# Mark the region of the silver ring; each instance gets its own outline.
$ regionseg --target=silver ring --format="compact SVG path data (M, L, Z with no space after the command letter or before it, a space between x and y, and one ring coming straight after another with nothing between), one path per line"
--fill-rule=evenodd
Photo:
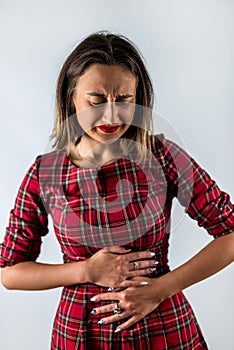
M118 314L122 313L122 309L118 306L118 303L116 303L113 311L115 313L113 314Z
M139 263L137 262L133 262L134 266L134 270L137 270L138 268Z

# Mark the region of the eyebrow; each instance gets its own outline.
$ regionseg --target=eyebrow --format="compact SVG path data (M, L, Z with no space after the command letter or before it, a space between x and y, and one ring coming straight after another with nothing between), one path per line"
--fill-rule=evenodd
M90 96L101 97L105 97L105 95L101 93L95 92L89 92L86 94ZM117 98L128 98L133 97L133 94L128 94L128 93L126 94L118 95Z
M105 97L105 95L100 93L94 92L88 92L87 95L91 96L104 97Z

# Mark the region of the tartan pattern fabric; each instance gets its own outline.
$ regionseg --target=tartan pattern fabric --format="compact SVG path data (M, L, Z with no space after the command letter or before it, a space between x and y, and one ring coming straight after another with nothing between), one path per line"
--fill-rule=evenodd
M48 214L52 216L55 233L61 247L65 263L87 259L103 246L120 245L132 246L134 250L150 249L155 252L158 261L157 270L148 277L156 278L169 271L168 260L168 243L170 232L170 219L172 200L176 197L185 208L186 213L198 222L199 226L204 227L211 236L218 237L233 232L234 224L234 210L228 194L222 191L204 170L182 149L174 143L165 139L163 135L157 135L153 161L142 168L132 160L122 158L110 164L104 165L99 169L84 168L75 166L63 151L55 151L38 157L27 173L20 187L1 248L0 266L3 267L30 260L35 261L38 257L43 236L47 234ZM100 317L90 314L91 308L102 304L90 302L92 296L101 292L106 292L107 288L89 284L64 287L54 322L51 350L132 349L141 350L184 349L188 350L207 349L202 333L190 305L182 292L178 293L160 304L158 308L127 330L114 334L117 324L103 325L96 324Z
M90 285L81 286L74 286L69 289L64 289L61 300L55 319L52 340L52 350L63 349L114 350L118 349L137 350L171 349L175 350L184 349L207 349L202 333L192 310L183 293L179 293L161 303L158 308L131 327L119 333L114 332L119 322L102 326L97 323L101 315L90 315L90 311L96 306L100 306L102 304L90 302L87 296L94 295L106 289ZM107 312L103 317L108 316ZM69 318L65 315L69 314Z

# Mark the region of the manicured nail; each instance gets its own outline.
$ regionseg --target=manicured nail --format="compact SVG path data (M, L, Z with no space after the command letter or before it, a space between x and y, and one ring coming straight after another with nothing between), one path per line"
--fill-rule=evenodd
M156 271L156 268L150 268L150 272L152 272Z
M121 328L117 328L114 332L120 332L121 330Z
M150 256L153 256L151 257L155 256L155 253L154 252L150 252Z
M102 319L97 322L97 323L102 325L102 323L103 325L105 321Z
M89 300L92 301L96 301L96 297L93 297Z
M96 314L96 310L94 309L90 311L90 314Z
M111 292L115 289L113 287L109 287L108 290L110 292Z
M159 264L159 261L154 261L153 265L154 264L155 265Z
M142 285L148 285L148 282L147 281L143 281L139 283Z

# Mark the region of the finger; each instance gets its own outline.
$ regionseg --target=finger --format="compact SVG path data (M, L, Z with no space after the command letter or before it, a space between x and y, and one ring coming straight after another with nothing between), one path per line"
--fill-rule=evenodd
M112 304L114 303L110 304L100 307L97 307L90 311L92 312L89 313L93 314L97 314L97 315L99 314L111 312L113 313L114 311L115 306L116 308L116 303Z
M132 261L142 259L148 259L154 257L155 257L155 253L154 252L146 251L143 251L139 252L134 252L128 253L127 257L128 259L128 261Z
M121 283L118 289L131 287L141 287L149 284L149 282L143 279L144 280L126 280ZM115 290L116 292L117 290L117 289Z
M129 262L130 267L130 271L135 270L139 270L148 268L152 267L156 267L157 264L159 264L159 262L153 259L149 260L141 261L137 261Z
M139 276L148 275L156 271L156 267L150 267L150 268L138 270L133 270L128 273L128 277L134 277Z
M141 273L141 275L139 276L134 276L130 278L132 279L127 279L122 282L121 282L119 286L115 288L110 287L109 289L108 287L108 292L117 292L129 287L141 287L149 284L149 280L148 282L147 278L143 278ZM138 278L141 277L140 279ZM113 296L113 293L112 294Z
M113 292L109 293L104 293L93 296L90 300L90 301L97 302L104 300L119 300L119 293L117 292Z
M113 247L106 248L106 250L112 253L117 254L125 254L131 251L131 249L130 248L126 249L127 248L117 246L113 246Z
M133 316L132 317L122 324L117 327L115 331L115 332L119 332L126 329L130 327L140 320L140 318L137 318Z
M128 312L124 310L121 314L116 314L108 317L102 318L96 323L103 325L104 324L106 324L116 322L117 322L129 316L130 316L129 312Z

